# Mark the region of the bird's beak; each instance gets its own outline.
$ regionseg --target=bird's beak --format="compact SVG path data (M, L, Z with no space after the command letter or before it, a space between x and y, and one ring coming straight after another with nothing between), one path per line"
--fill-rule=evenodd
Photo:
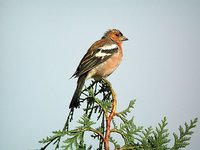
M120 37L122 38L122 41L127 41L129 39L124 36Z

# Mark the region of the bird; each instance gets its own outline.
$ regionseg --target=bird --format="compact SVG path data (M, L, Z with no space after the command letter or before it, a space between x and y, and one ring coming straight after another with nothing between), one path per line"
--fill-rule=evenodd
M101 39L93 43L81 60L75 72L71 77L78 78L77 83L76 89L74 93L71 101L69 107L70 108L72 109L80 107L80 99L81 91L83 87L86 80L92 78L97 81L99 80L107 77L114 72L121 62L123 55L122 42L129 40L117 29L108 29L104 34Z

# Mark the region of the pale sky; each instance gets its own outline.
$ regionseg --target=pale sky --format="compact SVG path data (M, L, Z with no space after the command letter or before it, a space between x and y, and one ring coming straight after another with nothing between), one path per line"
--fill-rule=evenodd
M76 85L76 79L69 79L74 72L79 62L91 44L102 37L103 33L108 29L115 28L119 29L129 40L123 43L124 55L123 60L120 67L107 79L112 83L118 98L118 111L122 110L128 105L130 100L136 98L136 105L130 116L134 116L136 125L147 127L151 126L155 127L165 115L168 120L168 126L171 136L173 132L178 133L178 127L196 117L200 118L199 104L200 92L200 1L196 0L174 0L156 1L140 0L82 1L74 1L72 2L65 0L54 1L50 0L38 0L34 1L28 0L0 0L0 118L1 122L0 135L0 149L5 150L32 150L39 149L42 145L37 142L52 133L52 131L62 129L68 112L68 107ZM198 149L200 134L199 122L190 141L191 145L185 149L189 150Z

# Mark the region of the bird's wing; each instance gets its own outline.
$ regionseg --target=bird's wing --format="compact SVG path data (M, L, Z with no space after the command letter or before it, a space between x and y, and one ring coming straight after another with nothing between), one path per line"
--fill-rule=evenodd
M76 71L72 77L77 77L84 74L85 73L91 70L97 66L104 62L111 57L112 57L113 54L118 52L119 48L117 44L113 43L108 43L104 42L97 47L95 43L91 46L87 53L85 54L80 63Z

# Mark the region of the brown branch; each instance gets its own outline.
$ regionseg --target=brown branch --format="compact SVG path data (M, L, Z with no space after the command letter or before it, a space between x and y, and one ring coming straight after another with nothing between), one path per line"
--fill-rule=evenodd
M106 118L106 133L104 139L104 146L105 150L109 150L109 139L111 131L110 127L111 123L112 120L116 113L117 100L116 97L115 91L113 89L111 84L108 80L104 79L105 83L106 82L110 89L112 94L112 108L110 113L109 116L105 116Z

